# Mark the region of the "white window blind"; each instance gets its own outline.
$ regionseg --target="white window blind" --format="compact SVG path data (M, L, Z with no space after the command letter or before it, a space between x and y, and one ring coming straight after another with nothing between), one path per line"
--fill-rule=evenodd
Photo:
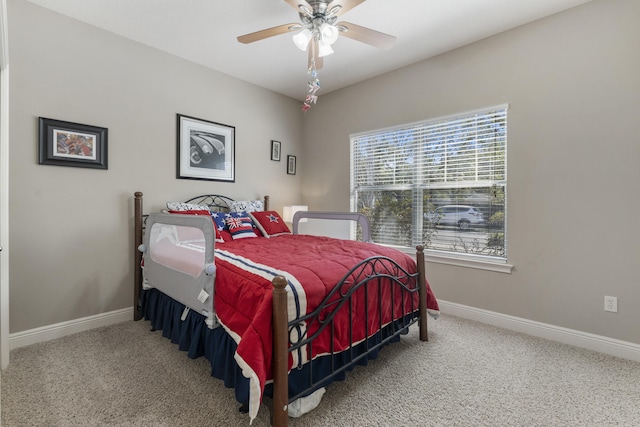
M499 106L468 113L359 134L351 136L351 195L352 210L363 213L368 216L372 225L373 239L378 243L407 247L421 244L431 250L506 258L506 213L505 209L506 189L507 106Z

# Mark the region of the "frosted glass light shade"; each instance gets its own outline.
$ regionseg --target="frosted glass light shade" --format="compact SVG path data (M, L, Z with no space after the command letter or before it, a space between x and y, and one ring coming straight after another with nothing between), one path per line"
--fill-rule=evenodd
M329 45L335 43L339 36L339 30L335 26L325 23L320 26L321 41Z
M323 57L334 53L334 51L331 46L330 44L327 44L322 41L318 43L318 55L319 57Z
M293 36L293 40L295 45L301 50L305 51L312 37L312 34L310 30L305 28Z

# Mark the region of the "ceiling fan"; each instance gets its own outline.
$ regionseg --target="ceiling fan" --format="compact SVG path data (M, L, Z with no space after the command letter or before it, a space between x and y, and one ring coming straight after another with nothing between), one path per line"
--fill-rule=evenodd
M301 23L289 23L236 37L239 42L247 44L282 34L297 31L293 38L296 45L302 50L309 50L309 69L313 64L315 69L321 69L323 64L322 58L334 52L331 46L341 35L379 48L386 49L392 47L395 42L396 37L351 23L343 21L336 23L337 18L366 0L284 0L298 11Z

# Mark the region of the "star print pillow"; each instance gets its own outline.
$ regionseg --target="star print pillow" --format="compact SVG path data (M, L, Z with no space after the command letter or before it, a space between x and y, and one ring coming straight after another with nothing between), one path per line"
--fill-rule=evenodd
M249 214L252 218L256 226L261 232L263 236L267 238L284 234L289 234L291 233L284 221L276 211L259 211L257 212L250 212Z

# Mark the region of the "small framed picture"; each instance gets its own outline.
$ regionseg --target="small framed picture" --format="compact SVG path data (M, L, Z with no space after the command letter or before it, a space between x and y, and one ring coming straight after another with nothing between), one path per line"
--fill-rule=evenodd
M108 169L108 129L106 128L39 117L39 164L104 169Z
M273 140L271 142L271 160L276 161L280 161L281 159L281 142Z
M296 156L291 155L287 155L287 174L294 175L296 174Z
M234 182L235 178L235 127L202 119L177 114L177 179L184 179L208 180Z

